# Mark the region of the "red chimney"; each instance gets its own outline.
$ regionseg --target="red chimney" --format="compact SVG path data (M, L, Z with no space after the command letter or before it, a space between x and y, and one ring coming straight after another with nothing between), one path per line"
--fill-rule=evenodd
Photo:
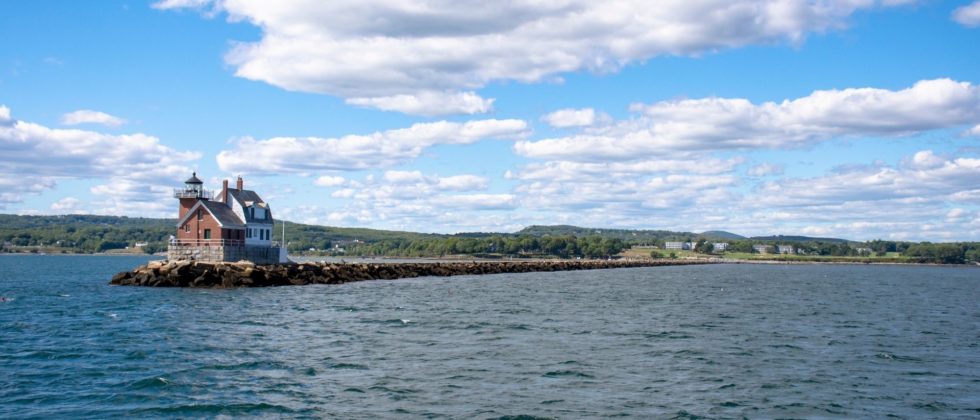
M239 191L243 190L243 180L241 176L238 176L237 181L237 185L236 183L237 189Z
M222 199L222 200L225 204L229 204L228 195L228 180L224 178L223 183L223 187L221 195Z

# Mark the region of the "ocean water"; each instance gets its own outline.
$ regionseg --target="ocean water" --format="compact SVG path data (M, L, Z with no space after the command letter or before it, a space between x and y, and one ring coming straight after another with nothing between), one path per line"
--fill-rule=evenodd
M497 418L521 415L550 418L588 418L630 416L641 418L821 417L980 418L980 268L792 265L720 265L406 279L342 285L223 290L161 289L108 286L110 275L146 262L142 257L0 256L0 418L262 417L313 418Z

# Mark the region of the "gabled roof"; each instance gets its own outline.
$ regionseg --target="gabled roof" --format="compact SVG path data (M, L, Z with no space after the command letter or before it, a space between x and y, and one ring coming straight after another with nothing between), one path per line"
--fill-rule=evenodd
M229 189L228 192L232 196L243 205L245 205L245 202L260 203L264 203L260 196L255 192L251 190L245 190Z
M177 222L177 227L182 226L188 219L196 214L197 209L202 208L209 212L222 227L233 228L244 228L244 224L238 216L226 205L222 203L206 200L199 200L195 205L191 207L182 219Z
M251 190L245 190L229 189L228 192L231 197L241 206L246 219L246 223L253 223L265 224L272 223L273 219L271 212L268 206L257 193ZM267 217L264 219L253 219L251 213L245 209L249 206L253 206L265 209Z

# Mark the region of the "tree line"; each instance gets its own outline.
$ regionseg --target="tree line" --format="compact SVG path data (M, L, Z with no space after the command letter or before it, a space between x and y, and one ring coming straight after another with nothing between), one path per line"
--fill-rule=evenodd
M598 236L577 237L572 235L543 237L495 235L481 238L460 237L431 238L410 240L386 240L370 243L357 243L347 244L344 250L347 255L380 256L434 257L460 254L484 256L498 255L519 256L553 256L563 258L606 258L620 253L629 246L619 238L605 238Z

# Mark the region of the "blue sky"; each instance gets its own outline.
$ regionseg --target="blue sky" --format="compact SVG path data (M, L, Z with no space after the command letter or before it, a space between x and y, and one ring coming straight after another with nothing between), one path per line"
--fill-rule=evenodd
M366 2L164 0L157 2L8 1L0 18L0 212L26 214L84 213L171 217L177 208L169 192L195 170L213 187L239 174L269 201L278 217L298 222L432 232L514 231L528 225L566 223L586 226L700 231L722 229L746 235L787 234L936 241L980 240L980 2L895 0L807 1L802 0L609 2Z

